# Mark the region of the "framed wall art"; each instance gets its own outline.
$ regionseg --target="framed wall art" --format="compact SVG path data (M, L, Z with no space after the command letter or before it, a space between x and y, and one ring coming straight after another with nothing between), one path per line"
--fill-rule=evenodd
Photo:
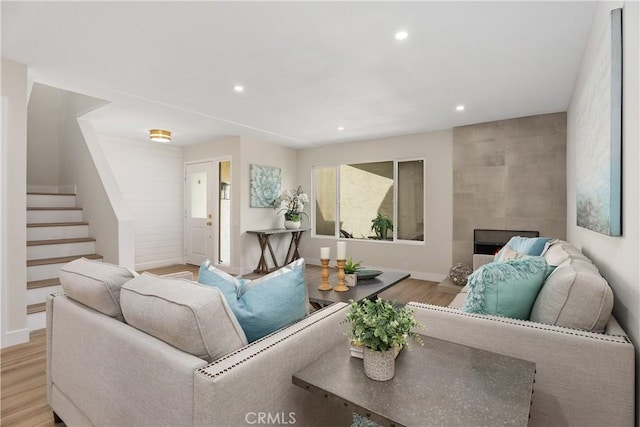
M600 68L591 73L592 78L586 85L591 88L588 102L578 116L583 123L579 123L577 127L576 167L577 171L576 182L577 192L576 197L577 225L605 235L618 236L622 235L622 184L621 180L622 158L622 9L613 9L611 13L610 21L602 35L596 54L598 58L594 63Z
M280 193L281 187L281 169L277 167L255 165L251 163L250 168L250 207L261 208L269 208L273 207L273 203Z

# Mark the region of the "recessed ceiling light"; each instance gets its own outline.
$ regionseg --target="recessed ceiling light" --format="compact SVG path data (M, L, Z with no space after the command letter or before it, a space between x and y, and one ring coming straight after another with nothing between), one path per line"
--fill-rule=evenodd
M244 87L240 85L235 85L233 89L235 90L233 91L240 93L244 91Z
M456 107L456 111L462 111L466 108L465 107L464 105L459 105L457 106Z
M398 40L403 40L407 39L408 35L408 32L406 31L399 31L395 33L395 39Z
M345 129L343 126L338 126L337 130L342 131Z

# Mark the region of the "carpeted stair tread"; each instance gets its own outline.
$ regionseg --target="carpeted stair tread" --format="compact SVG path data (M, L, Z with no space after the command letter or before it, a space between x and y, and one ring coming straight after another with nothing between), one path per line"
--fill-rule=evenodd
M46 311L46 303L38 303L36 304L32 304L27 306L27 314L33 314Z

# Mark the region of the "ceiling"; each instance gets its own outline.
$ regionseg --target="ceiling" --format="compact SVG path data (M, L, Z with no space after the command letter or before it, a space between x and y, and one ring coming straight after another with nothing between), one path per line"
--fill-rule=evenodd
M296 148L445 129L461 125L567 110L597 2L251 2L20 2L2 1L2 57L29 65L34 81L111 101L89 115L98 132L145 140L148 129L159 127L173 131L175 144L186 145L234 135L253 137ZM401 42L393 38L397 30L406 30L410 36ZM235 93L233 85L244 85L244 93ZM462 104L466 109L459 113L454 107Z

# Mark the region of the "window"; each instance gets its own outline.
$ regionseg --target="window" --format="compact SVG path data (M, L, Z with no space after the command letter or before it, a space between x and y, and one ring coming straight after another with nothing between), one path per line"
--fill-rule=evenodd
M315 235L332 236L336 234L336 167L317 167L315 170Z
M424 161L419 159L406 161L388 161L315 167L313 175L315 204L314 217L314 236L336 236L346 238L395 241L424 241Z

